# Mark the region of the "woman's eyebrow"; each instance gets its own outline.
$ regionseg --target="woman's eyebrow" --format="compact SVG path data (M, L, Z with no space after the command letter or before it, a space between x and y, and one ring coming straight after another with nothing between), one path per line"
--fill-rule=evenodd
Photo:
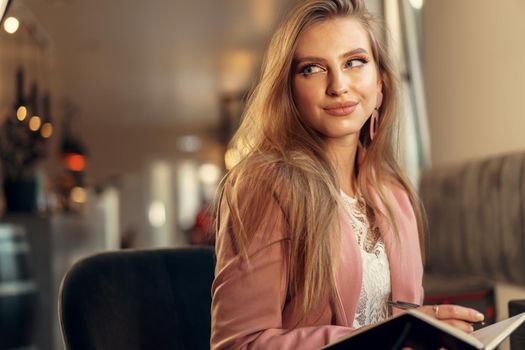
M300 63L306 61L315 61L324 62L327 60L323 58L315 56L306 56L304 57L294 58L294 62L295 64ZM352 50L351 50L340 55L340 59L357 54L368 54L367 50L363 48L357 48Z
M358 48L351 50L341 55L340 54L340 58L342 58L350 56L357 54L368 54L368 52L366 49L362 48Z

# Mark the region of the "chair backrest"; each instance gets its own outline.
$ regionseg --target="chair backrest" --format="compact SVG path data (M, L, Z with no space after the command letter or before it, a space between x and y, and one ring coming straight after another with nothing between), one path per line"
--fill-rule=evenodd
M190 247L188 248L118 251L94 255L78 262L66 274L61 285L59 301L59 315L66 349L76 350L121 349L131 350L136 349L209 349L210 327L211 284L213 280L215 259L213 248Z

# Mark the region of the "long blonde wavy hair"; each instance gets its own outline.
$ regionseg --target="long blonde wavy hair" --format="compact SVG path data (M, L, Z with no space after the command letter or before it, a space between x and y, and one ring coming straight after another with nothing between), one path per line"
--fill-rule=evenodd
M231 238L238 256L248 259L247 250L255 232L268 222L276 219L265 215L272 204L277 203L285 217L286 229L290 242L288 254L288 294L296 300L299 314L304 319L319 301L335 297L335 279L341 239L339 216L340 200L340 187L334 168L323 149L323 141L317 132L303 122L294 103L292 91L292 64L298 36L307 28L313 24L336 17L350 17L359 21L368 34L372 51L382 82L383 102L380 108L380 122L372 143L369 136L369 120L361 129L360 140L366 150L364 161L358 166L356 161L356 189L365 201L371 225L380 214L390 222L397 237L398 231L393 215L393 203L388 194L388 184L395 183L406 190L416 215L422 252L424 233L424 217L418 198L396 161L393 146L396 139L399 83L386 48L383 27L369 13L362 0L307 0L300 2L291 10L274 35L265 55L259 82L249 96L240 126L231 142L231 148L240 152L241 160L226 176L221 184L222 203L227 203L231 220ZM373 200L370 188L374 189L386 208L386 213L381 212Z

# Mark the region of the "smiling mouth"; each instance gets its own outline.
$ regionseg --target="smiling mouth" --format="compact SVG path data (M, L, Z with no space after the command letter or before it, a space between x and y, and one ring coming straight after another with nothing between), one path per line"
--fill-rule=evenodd
M331 105L323 108L327 114L334 116L346 116L350 114L355 111L356 108L358 103L352 102L348 103L343 103Z

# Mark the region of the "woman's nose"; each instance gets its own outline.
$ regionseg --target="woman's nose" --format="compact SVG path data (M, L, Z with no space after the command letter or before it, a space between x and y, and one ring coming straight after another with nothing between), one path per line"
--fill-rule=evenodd
M348 80L345 76L343 72L334 72L329 75L329 83L327 87L327 94L331 96L339 96L344 94L348 92Z

